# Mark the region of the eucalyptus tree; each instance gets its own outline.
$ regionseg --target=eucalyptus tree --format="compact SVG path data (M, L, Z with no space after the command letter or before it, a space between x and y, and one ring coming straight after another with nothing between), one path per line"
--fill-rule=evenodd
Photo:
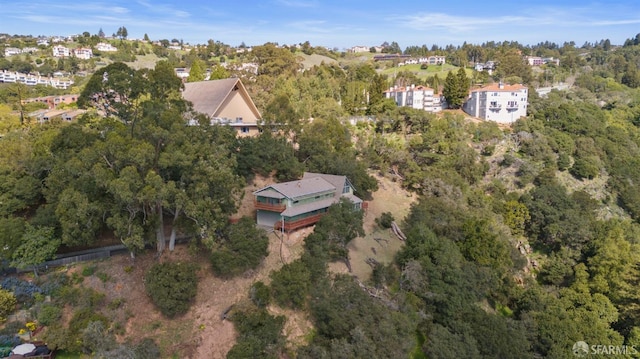
M106 198L103 202L106 223L120 240L134 253L145 247L145 238L154 236L159 254L165 248L165 220L171 229L170 246L172 250L178 232L196 236L208 243L215 241L215 232L226 224L229 215L235 211L243 181L237 174L235 156L231 155L236 142L232 131L228 127L210 124L203 118L190 111L189 104L182 99L180 92L182 84L167 62L161 62L152 70L133 70L121 63L106 70L106 75L94 75L82 95L83 105L92 104L106 110L111 117L103 120L99 138L92 147L93 158L91 170L96 183ZM189 126L187 119L197 119L200 125Z

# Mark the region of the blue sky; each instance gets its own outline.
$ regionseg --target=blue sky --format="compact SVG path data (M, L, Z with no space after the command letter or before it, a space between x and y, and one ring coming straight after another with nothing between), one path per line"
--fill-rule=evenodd
M3 15L0 25L0 33L42 35L66 35L87 32L95 35L101 27L107 35L115 33L120 26L126 26L130 38L142 38L146 32L152 40L177 38L191 44L204 43L210 38L236 47L243 42L247 45L259 45L269 41L281 44L294 44L310 41L311 45L342 49L357 45L373 46L396 40L402 49L412 45L459 45L464 42L478 44L488 41L517 41L524 44L535 44L547 40L561 44L566 41L574 41L579 47L586 41L592 42L609 38L613 44L620 44L640 32L640 11L636 0L623 0L612 3L569 0L498 1L413 1L346 0L338 1L307 0L221 1L192 1L113 0L109 1L73 0L19 2L0 0Z

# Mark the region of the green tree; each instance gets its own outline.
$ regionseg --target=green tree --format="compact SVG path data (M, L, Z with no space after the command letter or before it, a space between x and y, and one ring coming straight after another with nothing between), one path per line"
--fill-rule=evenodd
M464 89L469 87L468 86L466 78L466 74L464 77L465 82L460 82L463 80L462 76L457 75L453 72L449 72L444 82L443 95L445 98L449 107L455 109L460 108L463 104L466 94ZM462 67L461 69L463 72L464 70Z
M230 77L230 75L226 68L224 67L220 64L215 64L211 69L210 80L225 79Z
M28 224L22 237L20 246L14 251L12 264L19 268L23 269L28 267L32 267L36 276L38 275L38 266L48 260L53 258L60 244L60 239L55 237L53 228L47 227L34 227Z
M191 66L187 80L187 82L194 82L201 81L205 80L205 69L203 68L204 64L199 58L197 58L192 62Z

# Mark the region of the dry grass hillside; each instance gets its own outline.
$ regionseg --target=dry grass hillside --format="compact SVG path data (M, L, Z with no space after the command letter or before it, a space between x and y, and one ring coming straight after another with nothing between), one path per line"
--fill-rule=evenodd
M231 306L247 300L250 286L257 281L269 282L269 273L298 258L302 255L304 238L312 231L311 227L280 237L274 233L270 234L269 255L259 267L230 280L219 279L213 274L207 253L185 245L178 245L172 253L167 251L158 259L153 250L137 257L134 262L127 254L100 261L81 263L62 269L70 276L80 277L84 267L95 266L94 274L84 278L83 285L105 294L105 304L121 303L118 307L106 305L102 312L121 328L118 340L135 342L146 337L154 338L167 357L190 358L224 358L235 342L237 334L231 321L221 319L221 314ZM378 176L379 190L374 193L364 220L366 232L366 237L355 239L350 246L350 255L354 274L364 281L370 276L371 268L364 262L369 256L383 263L389 263L402 244L389 230L380 230L373 221L383 212L391 212L399 222L403 219L415 198L400 188L399 184ZM145 292L145 273L153 264L166 261L185 261L197 263L199 267L198 275L199 279L198 292L193 305L185 315L170 320L164 317L154 306ZM292 348L306 343L313 328L305 313L271 306L269 309L274 315L286 315L285 333ZM253 214L253 191L269 183L270 179L258 178L245 188L245 194L237 216ZM333 263L330 268L336 272L347 272L344 263Z

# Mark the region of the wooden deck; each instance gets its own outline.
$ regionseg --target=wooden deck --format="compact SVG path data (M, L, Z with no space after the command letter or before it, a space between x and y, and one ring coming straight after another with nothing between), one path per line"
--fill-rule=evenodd
M286 205L284 203L282 204L271 204L254 201L254 205L256 210L264 210L273 212L277 212L281 213L282 212L286 209Z
M303 219L291 222L286 222L285 220L284 227L284 232L290 232L302 228L313 225L313 224L317 223L324 214L325 213L321 213ZM274 229L277 231L283 230L282 224L281 220L274 225Z

